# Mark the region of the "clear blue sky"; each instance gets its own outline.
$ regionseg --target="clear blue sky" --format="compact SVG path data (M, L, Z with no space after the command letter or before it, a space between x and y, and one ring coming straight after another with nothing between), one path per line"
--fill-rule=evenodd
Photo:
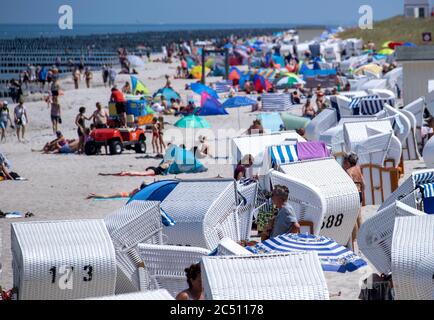
M74 23L81 24L157 24L161 23L192 24L200 24L204 23L215 24L254 23L285 24L357 24L359 18L358 9L361 5L367 4L372 6L374 10L374 20L379 20L403 13L403 0L73 0L13 0L7 1L1 0L0 23L34 23L57 24L59 16L58 11L59 6L63 4L71 5L74 10Z

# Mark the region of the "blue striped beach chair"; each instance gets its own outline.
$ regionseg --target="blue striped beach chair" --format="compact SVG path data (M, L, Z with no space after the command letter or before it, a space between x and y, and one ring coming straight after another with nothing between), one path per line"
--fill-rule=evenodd
M275 166L294 162L298 161L297 148L298 147L295 144L291 145L286 145L272 146L269 148L269 152L271 157L272 165Z

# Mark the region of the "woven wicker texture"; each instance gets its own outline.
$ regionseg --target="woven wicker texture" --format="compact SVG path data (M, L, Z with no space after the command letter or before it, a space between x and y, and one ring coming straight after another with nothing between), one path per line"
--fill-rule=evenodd
M237 183L237 189L238 191L244 199L239 200L246 200L245 205L242 205L238 210L238 216L240 236L241 240L249 240L251 232L253 219L253 213L256 204L258 192L258 183L253 183L246 186L241 184Z
M174 246L161 245L139 244L138 249L141 257L145 263L146 267L149 272L154 287L157 288L165 289L174 297L182 291L188 288L188 285L186 281L185 269L196 263L200 262L202 257L207 255L211 252L202 248Z
M317 254L312 253L259 255L251 256L235 256L203 257L202 262L202 278L206 299L211 300L328 300L329 296L325 278Z
M55 300L78 299L96 296L112 295L115 293L116 265L115 251L110 237L103 220L77 220L75 221L59 221L16 223L12 224L11 243L13 259L14 285L18 290L18 298L22 300Z
M282 166L281 171L286 175L289 180L293 178L313 186L319 190L321 196L326 202L326 207L322 209L324 214L320 234L333 239L341 245L346 245L350 238L360 207L360 202L357 188L352 180L335 159L322 159L321 160L305 161ZM301 200L308 204L312 202L308 192ZM304 192L299 192L302 197ZM322 214L319 210L317 215ZM290 195L293 191L290 188ZM315 202L313 206L318 206ZM314 222L313 220L307 220Z
M217 248L217 254L218 256L239 255L252 255L252 252L251 252L232 240L228 238L224 238L219 244Z
M395 227L393 235L392 252L392 270L395 293L395 298L401 300L434 300L434 216L430 215L421 215L423 216L403 217L397 218L395 222Z
M162 209L175 220L176 225L172 227L164 229L164 233L167 237L167 243L174 245L185 245L213 249L217 246L220 240L226 236L236 239L239 239L239 231L236 219L236 185L234 180L194 180L190 181L181 181L169 195L161 204Z
M168 291L163 289L161 290L142 292L125 294L113 296L109 296L93 298L85 299L88 300L140 300L144 301L151 300L174 300L174 298L167 292Z

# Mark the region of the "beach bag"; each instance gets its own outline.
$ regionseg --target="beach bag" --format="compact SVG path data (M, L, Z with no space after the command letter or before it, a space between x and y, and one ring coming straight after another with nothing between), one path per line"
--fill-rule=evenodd
M363 286L359 295L359 299L364 300L378 301L389 300L394 300L394 296L391 276L383 276L385 275L380 276L377 274L373 274L363 281Z

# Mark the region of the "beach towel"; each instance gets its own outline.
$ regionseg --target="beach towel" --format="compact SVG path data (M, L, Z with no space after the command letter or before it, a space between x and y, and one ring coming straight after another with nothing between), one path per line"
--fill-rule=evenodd
M311 141L309 142L299 142L297 143L297 147L298 157L300 161L315 159L327 158L330 157L330 154L326 147L325 143L322 141Z
M271 157L272 164L273 166L285 164L299 161L299 159L297 151L297 146L295 145L282 145L280 146L273 146L269 148L269 152Z

